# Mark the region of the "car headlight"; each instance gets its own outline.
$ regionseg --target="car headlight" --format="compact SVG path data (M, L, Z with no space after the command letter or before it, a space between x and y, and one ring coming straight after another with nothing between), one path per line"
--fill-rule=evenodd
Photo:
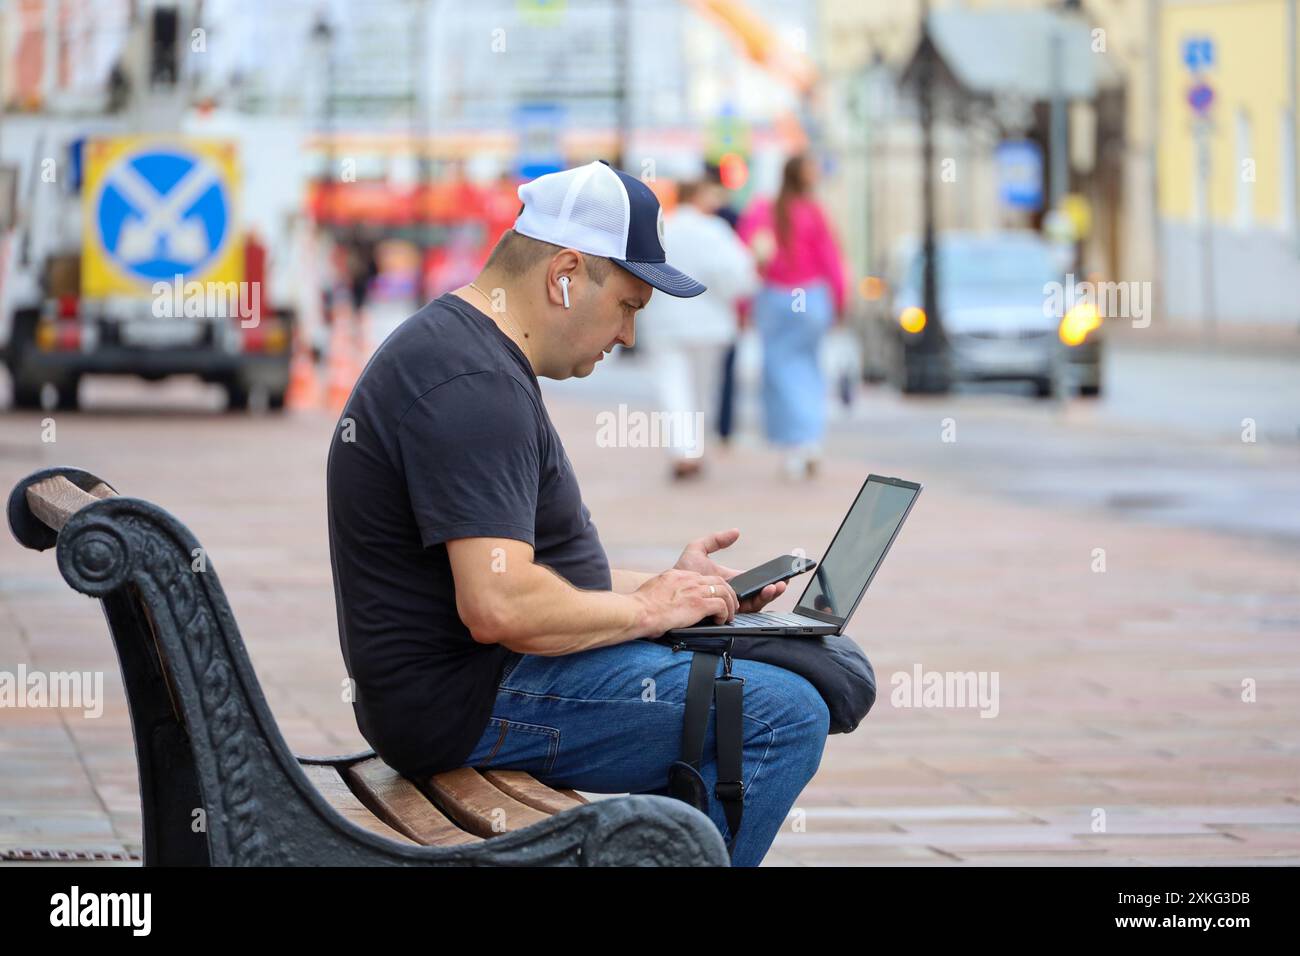
M901 328L906 332L913 334L919 333L926 327L927 317L925 312L921 307L911 306L902 310L898 319Z
M1102 325L1102 318L1096 304L1091 302L1081 302L1070 309L1060 322L1058 333L1061 342L1068 346L1077 346L1082 344L1090 333Z

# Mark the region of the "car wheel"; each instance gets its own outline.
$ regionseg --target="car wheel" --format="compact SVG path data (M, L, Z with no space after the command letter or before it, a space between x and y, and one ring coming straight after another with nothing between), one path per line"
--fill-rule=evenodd
M1100 384L1089 384L1080 386L1080 395L1086 397L1099 397L1102 392L1102 388Z
M1055 391L1055 383L1051 377L1037 378L1033 381L1035 396L1041 399L1051 398Z
M881 366L868 361L864 363L862 374L862 379L864 383L873 385L886 383L889 378L888 372Z

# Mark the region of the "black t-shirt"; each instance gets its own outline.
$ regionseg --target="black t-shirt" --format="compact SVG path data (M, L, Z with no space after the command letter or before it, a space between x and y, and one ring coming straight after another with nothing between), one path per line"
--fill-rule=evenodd
M564 449L544 407L538 382L522 352L489 317L448 293L409 317L379 348L360 377L333 435L327 469L329 533L341 646L355 692L354 708L360 732L387 764L416 778L463 765L487 726L503 666L514 653L501 646L475 642L458 615L446 541L466 537L512 538L532 544L536 563L547 565L578 588L610 589L608 561Z

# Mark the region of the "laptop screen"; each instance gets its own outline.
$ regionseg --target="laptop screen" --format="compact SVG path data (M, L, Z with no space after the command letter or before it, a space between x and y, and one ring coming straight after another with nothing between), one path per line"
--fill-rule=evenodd
M795 608L797 612L841 623L850 616L877 570L920 490L919 484L872 475L867 479Z

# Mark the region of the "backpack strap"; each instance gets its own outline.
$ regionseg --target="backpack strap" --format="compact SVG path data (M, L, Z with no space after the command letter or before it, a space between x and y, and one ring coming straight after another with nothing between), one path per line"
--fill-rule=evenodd
M714 683L716 714L717 774L715 794L722 804L733 842L740 829L744 803L743 764L743 691L744 679L731 675L731 656L723 655L724 673Z
M711 702L716 708L717 783L713 793L721 803L732 839L727 848L731 851L743 817L743 679L731 674L731 655L694 651L689 673L683 722L681 758L669 768L669 793L707 813L708 795L700 772ZM715 677L719 655L723 663L723 673Z

